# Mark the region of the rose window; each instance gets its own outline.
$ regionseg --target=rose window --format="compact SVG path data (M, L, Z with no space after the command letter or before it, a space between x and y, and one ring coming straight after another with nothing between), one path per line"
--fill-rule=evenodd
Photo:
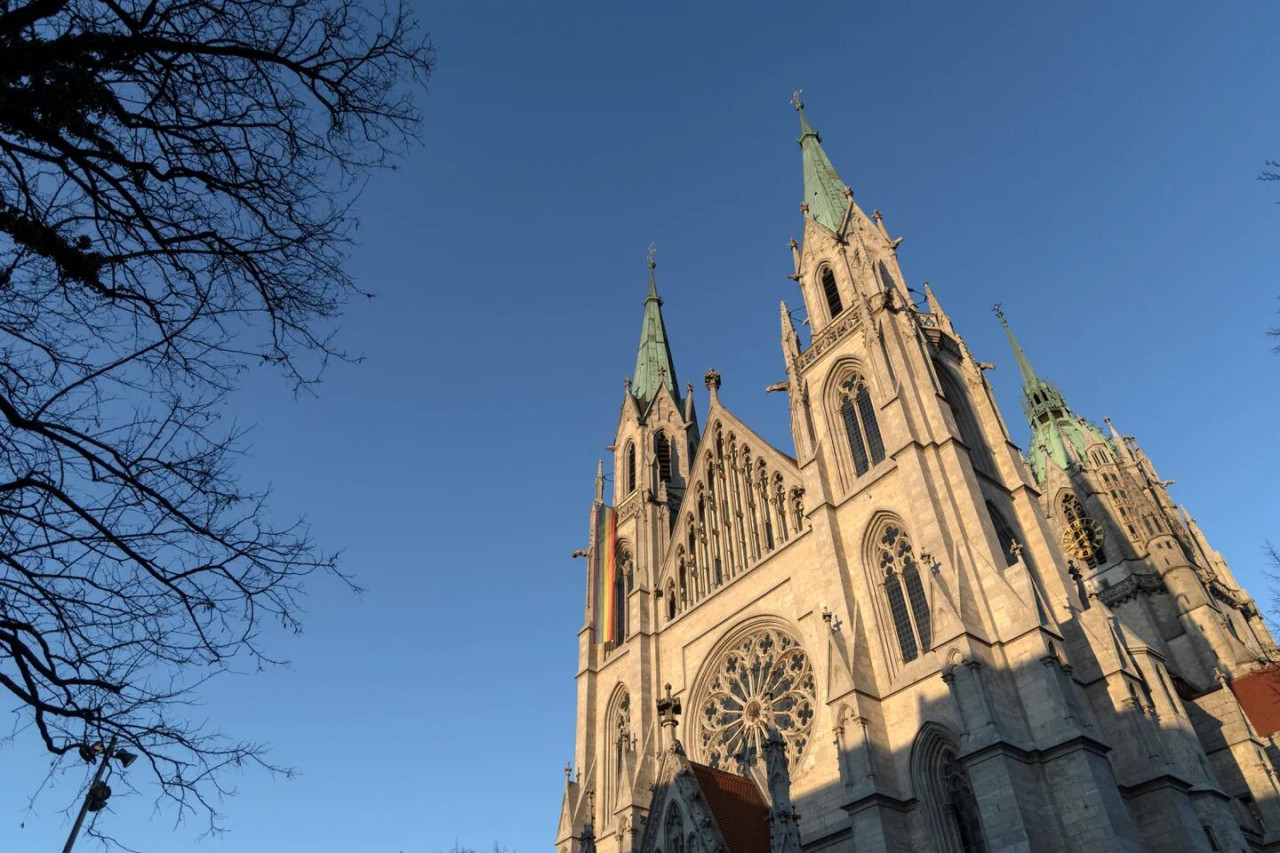
M710 665L711 678L695 718L698 742L709 764L718 768L731 768L743 754L752 761L763 754L763 746L771 729L776 729L785 741L790 767L795 770L810 738L815 708L813 671L808 657L794 638L778 629L766 628L750 634L722 653Z

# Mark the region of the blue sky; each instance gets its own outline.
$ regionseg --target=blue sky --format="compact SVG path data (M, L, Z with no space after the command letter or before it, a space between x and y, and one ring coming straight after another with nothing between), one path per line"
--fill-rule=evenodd
M777 340L777 300L797 301L786 240L800 231L800 162L790 90L803 86L810 119L863 208L883 210L911 286L929 280L978 359L999 364L990 376L1015 435L1022 440L1015 367L989 306L1000 300L1038 371L1057 382L1077 412L1135 434L1246 585L1267 602L1260 548L1280 535L1280 466L1272 449L1280 363L1264 333L1280 320L1280 186L1254 181L1266 158L1280 158L1280 83L1273 56L1280 6L1260 3L877 3L731 4L467 2L420 4L441 51L425 107L424 142L395 173L376 176L363 196L355 276L377 299L350 306L342 336L364 363L333 368L316 399L294 400L278 377L254 374L238 401L241 419L257 423L245 480L273 486L277 514L303 513L369 592L356 599L333 581L312 586L306 632L277 642L290 669L225 679L209 689L198 713L232 734L272 744L274 760L300 768L294 781L245 773L224 806L229 835L197 843L198 823L173 829L172 813L153 813L150 791L115 798L99 819L141 851L434 851L498 841L521 852L550 848L573 734L576 632L582 621L584 564L567 556L585 543L594 464L610 441L639 333L647 244L657 242L659 285L680 381L696 383L710 364L723 372L723 402L786 450L785 401L762 388L784 376ZM56 850L86 775L70 764L43 787L48 760L26 736L0 746L0 848Z

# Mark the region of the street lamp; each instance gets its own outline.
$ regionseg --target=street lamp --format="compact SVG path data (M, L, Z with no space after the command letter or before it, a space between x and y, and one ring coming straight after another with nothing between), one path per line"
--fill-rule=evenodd
M102 779L110 758L114 758L126 769L138 758L134 753L115 749L118 736L113 736L109 745L104 749L100 742L91 746L87 744L80 744L78 753L86 762L93 761L100 752L101 759L94 777L84 798L79 812L62 853L71 853L87 812L99 812L105 805L111 794L111 789Z

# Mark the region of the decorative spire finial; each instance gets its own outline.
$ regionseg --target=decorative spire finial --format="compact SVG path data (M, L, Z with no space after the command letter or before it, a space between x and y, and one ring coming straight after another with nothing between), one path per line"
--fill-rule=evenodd
M718 394L721 384L721 374L713 367L708 369L704 375L704 381L709 393L711 402L714 403L718 402Z
M1005 317L1001 303L995 303L992 308L992 312L996 315L1004 329L1018 365L1023 380L1024 394L1029 394L1032 387L1042 384L1038 378L1021 348Z
M683 748L676 735L676 728L678 724L676 717L682 713L681 702L679 698L672 695L671 686L668 682L665 686L665 695L657 701L657 710L662 728L670 729L670 747L671 751L683 754Z
M790 102L794 109L798 111L803 111L804 105L802 98L803 88L793 89Z
M656 268L655 260L656 250L656 244L652 241L649 245L647 252L647 262L650 269Z

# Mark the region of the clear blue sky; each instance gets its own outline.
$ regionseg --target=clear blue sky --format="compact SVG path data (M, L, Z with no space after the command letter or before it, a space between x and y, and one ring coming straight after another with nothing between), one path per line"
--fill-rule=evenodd
M365 363L332 369L318 399L293 400L284 385L264 372L242 394L242 419L258 423L245 479L274 485L277 513L307 512L324 544L341 548L367 594L355 599L333 582L313 586L306 633L277 644L292 669L222 680L196 711L232 733L272 743L274 759L301 769L293 782L245 774L224 806L229 835L197 844L198 824L172 830L172 814L153 815L150 791L115 798L100 818L140 850L428 852L498 840L521 853L550 849L573 735L576 632L582 622L584 564L567 556L584 545L594 464L610 440L639 333L647 244L657 242L659 284L680 380L696 382L710 364L724 373L724 403L786 449L785 401L762 388L784 376L777 340L777 300L796 298L786 240L800 231L801 172L790 89L803 86L810 118L863 207L883 210L913 287L929 279L978 358L1000 365L991 377L1015 435L1023 439L1014 365L989 307L1000 300L1038 370L1058 382L1077 411L1098 421L1106 414L1137 437L1260 602L1269 600L1259 549L1268 537L1280 540L1280 466L1273 449L1280 364L1264 331L1280 321L1280 187L1254 181L1267 157L1280 158L1280 86L1274 53L1280 6L1261 3L727 3L545 3L468 0L420 5L441 51L425 107L425 142L396 173L375 177L364 196L355 275L378 299L351 306L342 335ZM26 735L0 747L0 849L57 850L85 772L71 764L25 809L49 765Z

